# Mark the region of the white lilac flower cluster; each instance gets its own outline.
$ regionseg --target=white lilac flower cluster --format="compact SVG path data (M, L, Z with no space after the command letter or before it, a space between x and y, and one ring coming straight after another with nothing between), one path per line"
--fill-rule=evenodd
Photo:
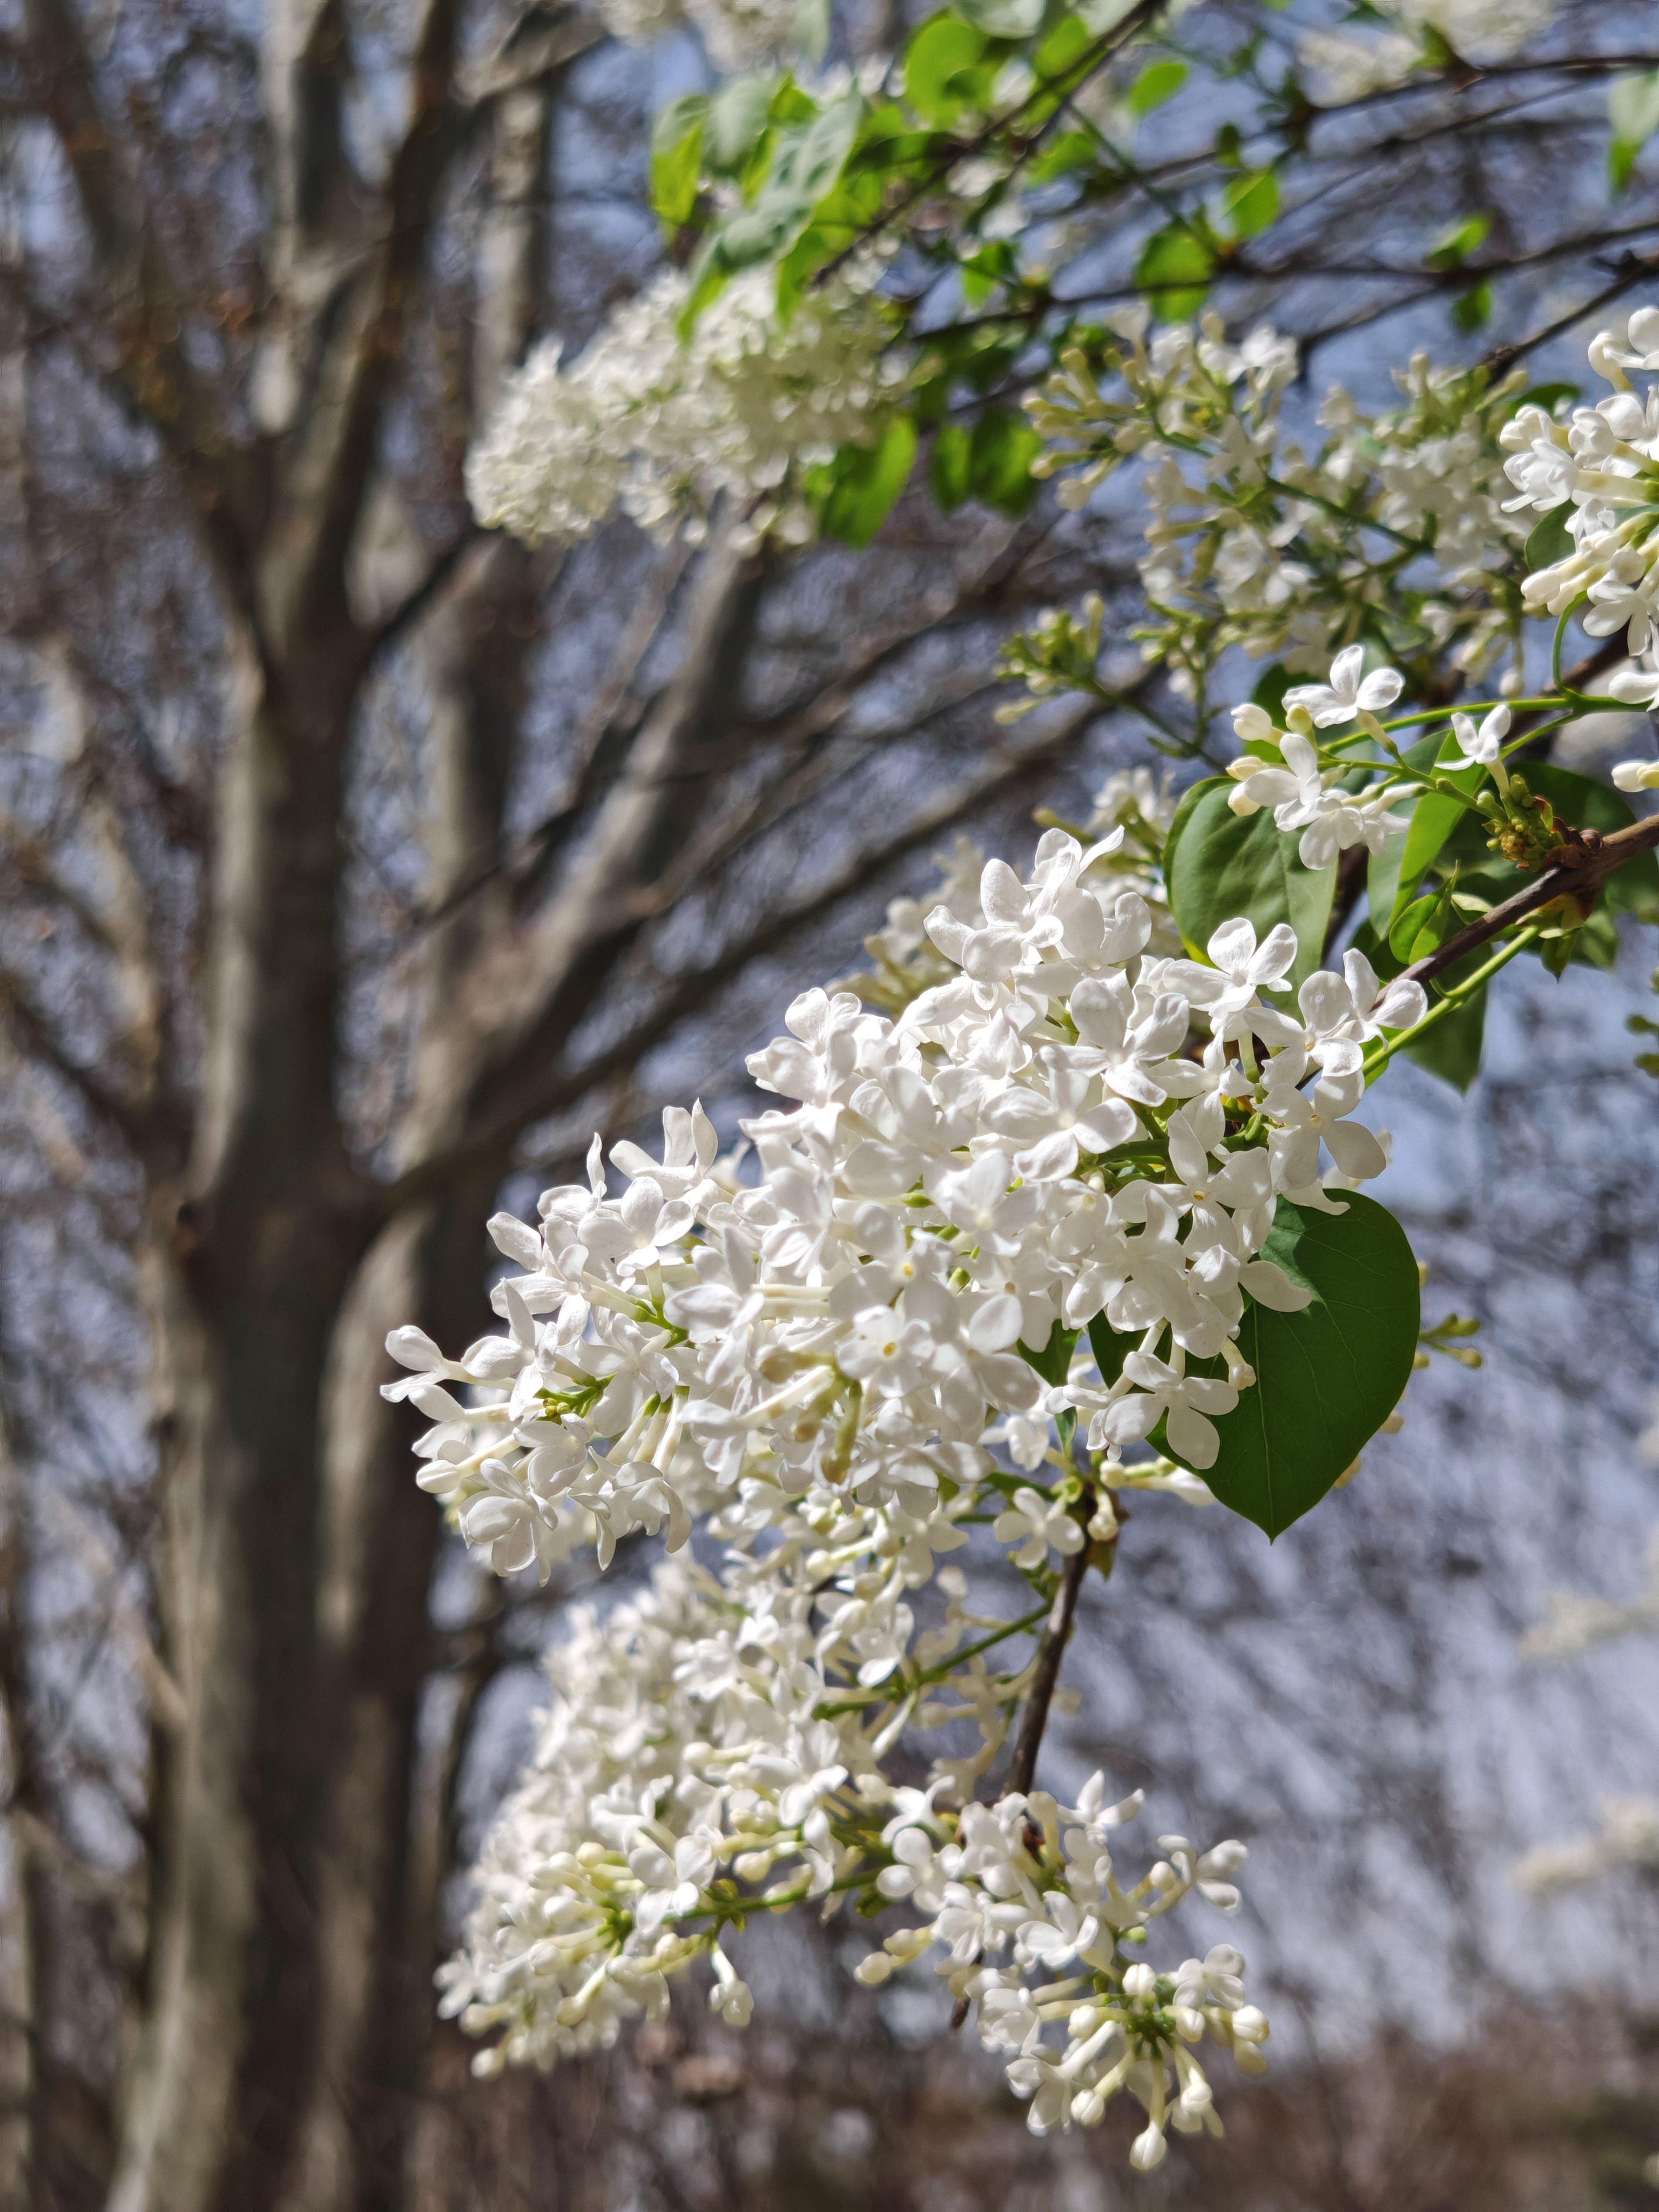
M1320 1208L1322 1147L1352 1181L1381 1172L1384 1148L1352 1115L1364 1092L1364 1046L1423 1017L1420 986L1379 983L1360 953L1304 981L1295 1010L1282 1004L1297 940L1281 923L1260 945L1249 921L1228 922L1210 940L1207 963L1152 954L1149 903L1100 867L1124 842L1121 825L1087 850L1062 830L1045 832L1027 879L996 859L983 866L973 906L938 904L927 917L927 955L947 972L890 1018L845 994L806 991L788 1009L789 1034L750 1060L757 1083L795 1102L744 1124L761 1176L746 1187L715 1176L715 1133L698 1110L670 1109L661 1163L628 1144L611 1154L629 1188L611 1198L596 1139L586 1182L544 1193L537 1227L497 1214L490 1233L519 1267L492 1295L509 1328L451 1362L418 1329L393 1332L388 1348L413 1374L386 1389L428 1414L421 1480L501 1572L561 1558L592 1517L603 1565L623 1536L665 1526L676 1550L712 1496L787 1501L823 1486L897 1513L906 1531L926 1534L943 1497L982 1480L987 1420L1041 1425L1030 1464L1042 1463L1049 1413L1087 1413L1091 1449L1115 1457L1164 1425L1176 1460L1200 1471L1217 1457L1214 1421L1254 1380L1235 1343L1247 1298L1294 1311L1308 1295L1260 1256L1279 1194ZM1137 1344L1110 1384L1044 1385L1021 1352L1101 1316ZM1222 1360L1226 1378L1188 1367Z
M1659 1799L1610 1797L1602 1800L1601 1829L1560 1844L1540 1846L1528 1853L1515 1867L1514 1880L1522 1891L1535 1895L1583 1885L1629 1868L1659 1873Z
M798 0L601 0L599 14L607 33L629 45L649 46L688 25L696 31L716 68L728 74L757 67L785 49L795 37L800 13Z
M1310 28L1297 40L1297 57L1307 73L1310 95L1318 106L1343 106L1404 83L1425 61L1425 32L1435 33L1461 60L1483 67L1504 60L1547 28L1556 14L1556 0L1376 0L1339 28Z
M416 1328L387 1339L407 1377L385 1388L428 1415L420 1481L498 1573L665 1528L671 1554L645 1595L583 1621L551 1662L558 1701L534 1763L487 1845L465 1954L446 1972L447 2002L474 2032L501 2031L483 2067L584 2050L665 2001L667 1976L706 1957L719 2010L741 2021L750 2000L720 1945L724 1929L805 1900L909 1903L925 1918L866 1965L872 1980L935 1946L1039 2127L1093 2121L1120 2088L1147 2110L1136 2162L1156 2164L1165 2130L1215 2124L1192 2045L1206 2033L1255 2064L1267 2023L1243 2002L1237 1954L1224 1948L1157 1972L1139 1954L1148 1923L1192 1889L1226 1908L1239 1845L1201 1856L1172 1836L1144 1879L1119 1885L1098 1783L1069 1810L1027 1789L976 1804L1034 1677L1035 1656L997 1672L993 1655L1047 1618L1066 1562L1109 1564L1123 1489L1159 1489L1206 1504L1221 1419L1255 1381L1236 1342L1247 1298L1295 1311L1309 1294L1261 1255L1279 1194L1322 1209L1322 1146L1349 1183L1381 1170L1383 1146L1356 1121L1367 1041L1421 1018L1421 989L1378 982L1356 954L1287 1000L1295 936L1231 922L1212 938L1207 964L1158 949L1169 922L1149 894L1170 794L1143 775L1102 792L1096 843L1048 830L1028 875L958 851L921 930L889 916L886 1012L847 993L805 992L750 1072L784 1103L743 1124L759 1178L740 1180L700 1110L670 1109L661 1161L623 1143L610 1157L629 1187L611 1197L597 1139L586 1182L545 1193L535 1226L498 1214L490 1231L517 1267L491 1294L506 1326L451 1362ZM972 1615L960 1569L938 1563L985 1523L1036 1600L1016 1620ZM1127 1354L1109 1382L1084 1346L1057 1370L1025 1355L1102 1317ZM921 1791L891 1780L883 1762L913 1731L956 1729ZM696 1517L726 1554L718 1577L691 1563L687 1540Z
M1035 2130L1097 2121L1119 2088L1139 2099L1149 2118L1131 2155L1139 2167L1160 2161L1165 2127L1220 2132L1209 2085L1191 2049L1207 2034L1259 2072L1268 2022L1244 1997L1243 1956L1227 1945L1157 1972L1142 1957L1152 1923L1191 1893L1229 1912L1244 1847L1230 1840L1200 1856L1183 1837L1164 1836L1148 1873L1125 1889L1114 1866L1109 1835L1139 1810L1139 1796L1109 1808L1099 1775L1065 1809L1044 1792L1009 1794L990 1807L971 1799L1026 1678L987 1671L984 1651L1021 1625L978 1620L964 1610L965 1577L950 1567L939 1578L950 1601L940 1626L913 1640L902 1592L930 1573L927 1549L892 1543L879 1514L821 1494L803 1500L775 1527L776 1549L757 1559L741 1512L718 1523L736 1541L721 1582L680 1560L660 1564L647 1589L600 1618L585 1607L548 1660L555 1699L526 1775L500 1812L481 1859L465 1948L440 1974L442 2009L471 2033L496 2037L474 2058L475 2073L577 2055L612 2043L627 2019L666 2010L671 1978L700 1959L713 1966L710 2006L731 2026L747 2024L753 2002L721 1939L757 1916L804 1903L905 1905L927 1917L865 1960L859 1978L874 1984L938 1947L937 1973L958 1999L976 2002L984 2043L1002 2055ZM939 1760L926 1790L894 1785L881 1764L903 1724L935 1729L966 1717L980 1723L980 1752ZM906 1668L902 1698L871 1681L883 1665ZM1063 2021L1063 2046L1044 2040Z
M1097 361L1074 348L1026 407L1048 446L1033 473L1065 476L1061 503L1078 508L1121 465L1139 463L1149 552L1139 566L1151 617L1138 632L1146 658L1164 663L1178 692L1200 698L1213 664L1233 644L1302 673L1321 671L1359 617L1397 652L1452 647L1460 666L1478 667L1517 623L1500 574L1525 531L1505 510L1498 423L1524 380L1519 373L1493 386L1478 371L1434 369L1421 355L1398 378L1406 404L1388 415L1366 416L1340 386L1328 390L1319 420L1331 435L1317 453L1306 453L1281 422L1282 398L1298 369L1295 343L1262 325L1234 346L1216 315L1149 332L1148 310L1139 302L1108 319L1119 343Z
M746 507L749 531L799 543L812 536L817 523L802 492L805 471L878 431L905 390L906 361L891 348L896 320L877 290L882 264L870 256L854 258L783 318L777 313L775 272L763 268L740 273L701 313L688 338L678 327L690 294L686 274L669 269L618 310L573 365L564 368L558 339L540 345L512 379L489 428L468 456L467 493L481 524L504 528L527 543L566 542L588 535L617 507L659 537L684 526L695 538L722 493Z
M1659 373L1659 308L1650 305L1597 333L1588 349L1591 368L1614 387L1610 397L1560 416L1534 404L1522 408L1501 434L1515 497L1507 503L1531 526L1541 514L1559 514L1571 541L1559 558L1526 577L1523 590L1528 612L1562 616L1589 594L1582 626L1590 637L1612 638L1622 632L1637 665L1613 672L1607 685L1613 696L1646 708L1659 701L1659 383L1637 392L1627 372Z

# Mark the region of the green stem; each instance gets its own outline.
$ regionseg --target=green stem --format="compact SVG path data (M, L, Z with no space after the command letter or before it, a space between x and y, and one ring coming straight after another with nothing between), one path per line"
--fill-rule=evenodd
M1416 1043L1430 1028L1461 1007L1488 980L1542 934L1543 926L1540 922L1522 932L1473 975L1445 994L1419 1024L1381 1042L1380 1048L1366 1057L1364 1066L1367 1088L1388 1063L1397 1048Z

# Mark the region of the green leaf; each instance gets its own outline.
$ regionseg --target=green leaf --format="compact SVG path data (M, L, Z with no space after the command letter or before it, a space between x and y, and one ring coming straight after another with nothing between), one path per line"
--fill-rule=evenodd
M1023 40L1031 37L1040 27L1046 10L1047 0L957 0L958 13L994 38Z
M1137 287L1152 295L1152 304L1156 313L1163 321L1180 321L1194 313L1202 304L1218 264L1212 246L1192 227L1181 223L1162 229L1146 241L1135 268L1134 279Z
M1415 950L1419 938L1431 922L1440 902L1436 894L1431 893L1413 901L1401 911L1389 930L1388 939L1390 949L1405 965L1420 956ZM1425 952L1435 948L1432 944L1423 948Z
M1065 1383L1079 1331L1065 1328L1058 1319L1052 1325L1047 1345L1038 1352L1022 1341L1016 1346L1022 1357L1050 1384L1056 1386ZM1077 1413L1068 1407L1055 1416L1062 1456L1069 1457L1077 1425Z
M904 91L911 106L923 121L941 128L950 128L968 108L978 109L988 94L991 71L979 71L989 43L984 32L957 15L948 12L933 17L921 27L910 41L905 61Z
M1234 236L1239 240L1254 237L1267 230L1276 221L1280 210L1280 193L1276 173L1271 168L1243 172L1228 185L1223 196L1224 211Z
M1080 15L1068 12L1043 39L1030 60L1034 74L1041 82L1051 83L1062 77L1091 45L1094 35Z
M1000 513L1016 517L1024 513L1032 503L1038 488L1030 467L1043 442L1024 416L1004 410L988 410L975 425L971 436L969 477L971 495Z
M1620 794L1607 785L1549 763L1528 763L1525 773L1531 788L1548 799L1559 817L1575 828L1593 828L1605 836L1630 825L1638 818ZM1612 913L1632 912L1653 919L1659 906L1659 856L1649 851L1628 861L1605 881L1602 902Z
M1094 141L1082 131L1062 132L1030 165L1028 173L1033 184L1046 184L1094 161L1096 151Z
M1416 1042L1403 1046L1404 1054L1427 1072L1438 1077L1462 1092L1466 1092L1480 1070L1487 987L1483 984L1456 1010L1440 1019Z
M1442 271L1461 268L1486 240L1493 226L1492 215L1482 212L1459 220L1442 233L1425 258L1427 267Z
M951 513L963 505L970 495L971 432L962 425L942 426L936 437L929 465L929 481L933 497L943 513Z
M1140 72L1124 102L1131 113L1141 119L1175 96L1187 82L1189 75L1186 64L1177 59L1169 58L1151 63Z
M1492 303L1492 289L1489 283L1482 282L1460 295L1455 301L1450 311L1450 319L1455 328L1463 334L1469 334L1483 327L1490 318Z
M810 471L805 489L817 508L823 531L857 549L867 546L879 531L907 483L917 447L916 427L909 416L895 416L877 441L869 447L850 446L842 448L827 466Z
M1527 573L1531 574L1553 565L1569 556L1576 544L1567 527L1567 519L1572 510L1571 502L1565 502L1545 514L1532 530L1526 542L1524 558Z
M1290 979L1295 988L1321 964L1335 884L1335 863L1316 872L1304 868L1297 856L1297 832L1280 833L1266 809L1243 819L1231 811L1227 801L1236 785L1229 779L1210 779L1187 795L1193 806L1184 823L1177 813L1179 836L1172 859L1166 843L1165 868L1171 911L1194 957L1203 959L1209 938L1224 921L1241 915L1254 923L1259 940L1279 921L1288 921L1296 932L1300 950Z
M1021 1340L1017 1348L1020 1354L1047 1382L1056 1387L1066 1382L1072 1355L1080 1331L1067 1328L1057 1319L1052 1325L1047 1345L1040 1351L1036 1351Z
M673 101L658 115L653 134L650 188L651 204L671 234L690 220L696 204L702 167L702 147L709 102L701 95L689 94Z
M705 137L708 166L715 175L738 174L748 161L768 125L775 82L756 75L734 79L722 88L708 106Z
M1462 822L1466 811L1455 799L1429 791L1420 797L1413 811L1400 860L1395 902L1386 922L1386 933L1391 940L1401 915L1410 903L1424 875L1432 867L1451 835ZM1458 771L1459 775L1467 779L1468 771Z
M1345 1194L1346 1212L1331 1216L1279 1200L1273 1228L1262 1253L1314 1292L1313 1302L1299 1314L1281 1314L1252 1304L1241 1327L1238 1346L1258 1377L1232 1413L1216 1419L1221 1450L1204 1478L1220 1501L1274 1538L1319 1502L1395 1409L1412 1371L1420 1319L1419 1271L1404 1231L1384 1206L1358 1194Z
M1088 1334L1103 1382L1109 1388L1119 1379L1126 1357L1139 1345L1143 1333L1121 1334L1112 1328L1103 1311L1088 1323Z
M1223 124L1218 131L1213 151L1213 157L1218 166L1225 168L1237 168L1242 163L1242 136L1237 125L1230 122Z
M1609 88L1608 106L1613 134L1608 159L1610 186L1615 196L1626 188L1640 151L1659 127L1659 73L1649 73L1617 77Z
M1166 884L1170 878L1176 848L1188 823L1206 793L1223 783L1230 783L1231 780L1209 777L1192 786L1181 796L1170 829L1165 836L1162 860Z
M1510 404L1516 410L1526 405L1536 405L1550 415L1562 400L1577 402L1582 398L1582 387L1571 382L1553 381L1531 386L1516 395Z
M1277 726L1284 726L1285 696L1295 682L1295 678L1282 664L1275 662L1266 668L1251 692L1251 702L1262 707Z

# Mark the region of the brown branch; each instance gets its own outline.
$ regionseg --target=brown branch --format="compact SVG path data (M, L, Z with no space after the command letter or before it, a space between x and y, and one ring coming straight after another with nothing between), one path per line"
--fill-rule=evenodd
M1086 1541L1066 1560L1052 1610L1042 1638L1017 1746L1003 1795L1028 1795L1034 1784L1036 1764L1066 1648L1072 1634L1079 1595L1089 1563L1090 1547Z
M75 183L106 290L100 316L118 349L117 380L126 396L154 425L179 472L227 586L245 611L252 600L244 521L254 489L216 402L200 382L184 347L184 293L165 258L134 163L125 156L96 94L93 63L70 0L24 0L26 36L19 55L33 105L55 131Z
M1544 870L1535 879L1404 971L1404 979L1425 983L1472 951L1540 909L1569 899L1587 913L1607 878L1626 863L1659 847L1659 812L1604 837L1581 866L1561 866Z
M104 1083L96 1070L76 1060L58 1040L48 1018L32 997L21 977L0 970L0 1018L9 1018L21 1048L71 1085L94 1112L135 1146L141 1146L149 1133L148 1118L131 1102Z

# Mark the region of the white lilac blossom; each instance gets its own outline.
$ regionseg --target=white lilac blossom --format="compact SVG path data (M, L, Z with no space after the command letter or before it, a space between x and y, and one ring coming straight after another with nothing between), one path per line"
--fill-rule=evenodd
M722 494L744 506L749 531L801 543L817 526L803 495L803 472L878 431L902 392L908 371L902 356L890 349L896 319L877 291L880 261L857 256L783 318L776 310L775 272L761 268L739 274L702 313L688 337L678 327L690 293L685 273L669 269L618 310L573 365L564 366L559 340L544 342L513 377L489 428L468 456L467 491L479 520L531 542L566 542L589 534L618 506L644 529L663 536L684 525L695 537Z
M1309 76L1310 95L1318 106L1344 106L1405 82L1425 58L1424 33L1433 32L1462 61L1483 67L1505 59L1546 30L1556 14L1556 0L1376 0L1376 5L1340 28L1310 29L1297 41L1297 58Z
M612 1152L629 1188L611 1197L597 1139L585 1182L544 1193L535 1226L498 1214L490 1233L517 1267L491 1294L507 1329L449 1362L419 1332L394 1331L387 1347L412 1372L386 1392L411 1399L433 1423L417 1445L422 1482L498 1571L550 1566L592 1532L604 1565L623 1537L659 1528L678 1551L698 1511L759 1483L783 1511L791 1499L828 1488L896 1514L907 1536L987 1478L987 1425L1060 1410L1020 1351L1099 1316L1140 1340L1091 1417L1115 1451L1166 1420L1176 1461L1200 1470L1214 1460L1212 1413L1229 1410L1237 1384L1187 1376L1186 1360L1225 1355L1250 1298L1294 1311L1308 1297L1261 1255L1278 1194L1318 1206L1322 1147L1346 1179L1379 1173L1385 1156L1372 1133L1347 1120L1364 1092L1361 1042L1382 1018L1411 1027L1425 1010L1417 986L1396 986L1380 1007L1370 970L1309 978L1294 1013L1279 1005L1295 942L1282 927L1261 948L1244 922L1216 932L1206 963L1152 954L1148 902L1099 866L1124 840L1121 827L1087 851L1063 830L1047 831L1026 879L998 859L983 866L975 905L939 903L925 918L933 981L890 1018L846 993L805 992L788 1010L789 1033L750 1060L757 1084L788 1103L743 1124L761 1174L745 1188L715 1175L715 1133L697 1108L666 1115L662 1163L629 1146ZM1261 1053L1249 1066L1225 1056L1226 1040L1251 1035Z
M781 1103L742 1124L757 1179L740 1180L699 1107L667 1112L660 1160L631 1143L589 1154L586 1180L544 1193L534 1224L501 1213L489 1228L512 1267L491 1294L504 1327L452 1360L418 1328L393 1330L386 1347L408 1374L385 1389L428 1416L419 1477L478 1558L502 1574L659 1532L670 1553L644 1594L582 1616L550 1662L556 1700L534 1759L487 1841L464 1950L444 1972L445 2008L490 2042L478 2069L587 2051L665 2003L668 1977L702 1960L714 1971L710 2003L739 2026L751 2002L720 1941L733 1923L810 1900L901 1902L919 1917L860 1970L873 1982L933 1948L1039 2130L1096 2121L1120 2088L1146 2108L1136 2159L1155 2164L1166 2130L1219 2127L1193 2046L1207 2035L1258 2071L1267 2021L1243 2000L1243 1960L1227 1946L1155 1971L1140 1953L1149 1925L1189 1893L1228 1911L1242 1845L1200 1852L1174 1835L1139 1880L1119 1880L1107 1837L1136 1807L1108 1808L1098 1777L1068 1809L1029 1789L979 1803L1038 1662L1005 1656L1048 1616L1060 1571L1117 1537L1116 1496L1136 1486L1207 1504L1217 1424L1255 1382L1236 1343L1248 1300L1294 1312L1310 1294L1261 1255L1279 1194L1330 1210L1319 1181L1322 1145L1345 1181L1381 1168L1376 1139L1344 1119L1363 1090L1362 1043L1423 1012L1416 986L1380 987L1358 954L1288 998L1291 933L1226 924L1201 962L1154 948L1156 869L1170 794L1146 779L1109 784L1097 807L1114 825L1091 845L1049 828L1026 875L962 848L944 856L944 896L914 919L890 915L876 1006L848 991L806 991L750 1071ZM951 1554L985 1523L1037 1600L1016 1619L975 1614ZM1062 1378L1025 1356L1099 1316L1134 1341L1109 1382L1080 1337ZM886 1764L900 1741L951 1728L923 1790L899 1784ZM717 1575L693 1561L687 1541L696 1520L725 1555ZM1085 1482L1065 1442L1076 1423L1095 1455Z
M1286 695L1288 729L1278 729L1262 707L1249 703L1233 709L1234 730L1242 741L1256 748L1230 763L1227 773L1238 785L1227 802L1232 811L1245 817L1264 807L1273 808L1276 826L1284 832L1301 830L1297 856L1310 870L1328 866L1343 852L1360 843L1373 854L1382 851L1389 836L1406 832L1407 821L1391 810L1406 793L1386 772L1358 791L1352 790L1353 764L1342 759L1323 768L1311 729L1374 715L1375 706L1389 704L1399 696L1402 678L1392 669L1380 668L1362 678L1363 648L1352 646L1337 657L1328 684L1292 688ZM1499 727L1498 719L1488 716L1488 732ZM1506 729L1507 709L1498 708L1497 714ZM1469 742L1483 743L1471 725Z
M729 74L756 67L787 47L794 40L799 18L795 0L601 0L600 17L607 32L629 45L649 46L689 23L697 31L717 68Z
M860 1894L918 1916L862 1963L859 1978L877 1984L932 1950L953 1995L977 2004L982 2040L1002 2057L1036 2131L1096 2121L1120 2088L1146 2108L1149 2131L1220 2128L1194 2048L1207 2037L1258 2073L1268 2023L1245 1999L1243 1957L1226 1943L1156 1971L1144 1957L1152 1924L1191 1894L1224 1914L1236 1909L1243 1845L1230 1840L1200 1854L1181 1835L1160 1837L1157 1860L1135 1881L1119 1875L1111 1844L1141 1800L1109 1805L1099 1774L1065 1808L1045 1792L1008 1793L989 1806L970 1797L986 1759L939 1759L925 1789L892 1783L882 1769L893 1732L881 1692L860 1689L860 1640L902 1652L911 1635L908 1607L848 1592L884 1540L879 1516L819 1495L782 1519L775 1551L758 1559L743 1544L743 1514L727 1516L722 1532L738 1540L721 1580L675 1560L605 1618L584 1607L547 1660L554 1697L527 1772L501 1808L483 1849L463 1950L440 1972L443 2011L490 2042L474 2058L480 2075L526 2061L544 2066L611 2044L629 2018L665 2011L670 1978L699 1960L713 1967L708 2003L731 2026L746 2025L753 2002L721 1942L732 1923L812 1899L830 1911ZM1022 1677L988 1675L961 1574L946 1568L945 1623L910 1644L906 1703L924 1730L969 1716L994 1753ZM907 1586L902 1552L889 1580Z
M1622 636L1635 665L1613 672L1606 686L1613 697L1649 708L1659 698L1659 641L1654 609L1659 602L1659 537L1654 526L1659 492L1659 383L1636 389L1630 371L1651 378L1659 368L1659 307L1646 305L1596 334L1588 349L1591 368L1613 387L1610 396L1592 405L1550 412L1537 405L1522 406L1500 434L1514 495L1506 504L1530 526L1544 514L1559 514L1571 539L1571 550L1525 578L1522 592L1528 611L1561 617L1589 600L1581 615L1583 629L1593 638Z
M1119 467L1139 467L1149 551L1140 565L1149 617L1136 633L1146 659L1162 663L1177 692L1201 702L1210 670L1232 644L1310 675L1346 661L1358 618L1400 651L1450 648L1460 666L1480 667L1515 631L1501 574L1526 527L1505 508L1498 428L1524 375L1489 382L1481 371L1436 369L1420 355L1397 378L1406 404L1390 413L1368 416L1340 386L1328 390L1319 416L1328 441L1311 453L1285 431L1279 410L1298 367L1295 343L1263 324L1233 344L1218 315L1151 331L1144 304L1107 318L1115 341L1095 361L1074 347L1026 407L1047 445L1033 472L1062 475L1061 503L1079 507ZM1084 634L1052 617L1009 652L1009 672L1024 675L1034 696L1064 687ZM1323 720L1346 719L1360 701L1326 700Z
M1582 1885L1627 1868L1659 1872L1659 1799L1607 1798L1602 1801L1601 1829L1562 1844L1540 1846L1529 1852L1516 1865L1514 1879L1519 1887L1533 1895Z

